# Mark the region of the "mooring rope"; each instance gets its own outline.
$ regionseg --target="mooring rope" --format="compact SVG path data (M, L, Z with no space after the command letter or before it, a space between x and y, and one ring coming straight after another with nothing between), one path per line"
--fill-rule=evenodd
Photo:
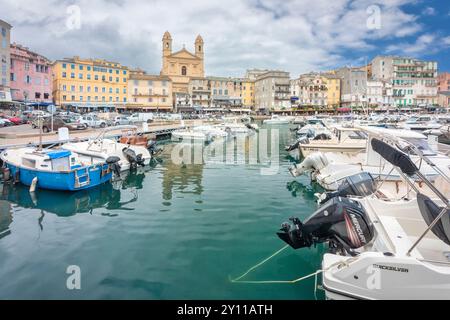
M287 244L286 246L277 251L273 254L267 258L252 267L240 276L234 279L229 279L232 283L255 284L294 284L306 280L310 278L315 277L315 291L317 287L317 277L318 275L327 271L334 267L339 265L347 267L352 261L356 260L354 256L345 260L339 261L331 265L325 269L321 269L314 272L305 276L292 280L263 280L259 281L255 280L256 281L248 280L241 280L250 273L273 258L281 253L289 247Z

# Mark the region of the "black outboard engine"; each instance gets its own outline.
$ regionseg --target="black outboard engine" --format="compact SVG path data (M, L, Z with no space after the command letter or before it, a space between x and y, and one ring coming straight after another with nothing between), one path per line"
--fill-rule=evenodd
M285 149L286 151L290 152L298 149L300 144L308 144L309 142L309 141L308 137L304 136L301 136L295 143L289 146L286 146Z
M122 151L126 158L130 164L130 170L131 168L136 169L138 165L143 166L144 166L144 160L142 154L136 155L135 151L129 148L124 148Z
M157 142L154 140L150 140L148 143L147 148L152 156L154 156L162 152L162 149L158 148L157 147Z
M376 184L371 174L366 172L362 172L355 175L346 178L344 182L340 185L337 191L333 192L328 192L321 195L319 199L319 204L323 204L333 198L338 197L343 197L354 196L365 197L373 194L376 190Z
M310 247L319 243L329 242L330 251L334 253L346 252L351 255L355 255L354 250L362 247L369 243L374 237L374 229L364 209L359 202L344 198L337 197L331 200L317 211L308 219L303 223L297 218L290 218L293 224L287 223L282 224L281 232L277 233L280 238L295 249Z
M110 169L112 170L115 175L119 177L121 173L120 158L116 156L111 156L106 159L106 163L108 164Z

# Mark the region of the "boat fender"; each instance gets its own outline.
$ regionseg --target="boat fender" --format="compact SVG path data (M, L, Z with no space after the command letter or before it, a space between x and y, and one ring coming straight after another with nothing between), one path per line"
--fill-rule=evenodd
M34 177L31 183L29 190L30 193L34 193L35 192L37 188L38 178L36 177Z

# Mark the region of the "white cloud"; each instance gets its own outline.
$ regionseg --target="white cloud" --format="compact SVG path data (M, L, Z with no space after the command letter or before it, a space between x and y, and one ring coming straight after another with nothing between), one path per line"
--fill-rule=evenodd
M422 12L422 14L428 16L432 16L436 15L436 10L432 7L426 7Z
M392 41L421 32L422 27L417 21L417 17L403 11L402 5L416 0L379 0L381 29L371 30L367 29L367 8L373 4L373 0L314 0L189 0L152 0L148 1L128 0L95 0L62 1L40 0L38 7L33 0L2 0L2 19L9 21L13 26L12 39L54 59L76 55L84 57L97 57L115 60L129 66L139 66L153 73L159 73L161 65L161 38L166 29L171 32L174 42L174 49L180 49L184 43L191 51L196 35L201 34L205 41L206 70L208 75L243 75L245 69L254 67L283 69L291 72L294 76L311 70L326 69L349 62L345 56L349 52L356 52L361 56L365 56L368 50L374 49L374 42L380 39ZM77 4L81 9L82 28L78 30L66 29L67 6Z
M397 44L388 46L387 52L391 53L404 54L413 56L417 56L423 54L430 54L435 53L450 46L450 36L445 37L441 37L436 34L427 33L418 37L415 42L411 43L406 42L402 42Z

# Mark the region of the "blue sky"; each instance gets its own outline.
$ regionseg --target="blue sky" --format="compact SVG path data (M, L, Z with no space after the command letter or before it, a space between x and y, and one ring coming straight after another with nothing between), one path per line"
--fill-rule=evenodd
M346 65L361 65L378 54L403 55L438 61L440 71L450 71L450 0L444 0L211 0L39 0L39 6L35 6L35 0L0 0L0 18L13 24L12 40L24 45L52 59L75 56L103 58L119 62L130 67L140 67L151 73L159 73L161 66L161 38L166 29L172 33L174 51L185 47L192 51L196 35L201 34L205 42L206 75L225 76L244 76L246 68L266 68L290 71L292 78L309 71L322 71Z

